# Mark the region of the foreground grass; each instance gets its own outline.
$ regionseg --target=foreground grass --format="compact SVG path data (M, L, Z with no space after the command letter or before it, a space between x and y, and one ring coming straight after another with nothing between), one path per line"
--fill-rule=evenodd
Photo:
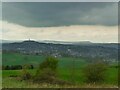
M27 82L29 81L21 81L17 80L14 78L6 77L8 78L4 78L3 81L2 86L3 84L3 88L108 88L106 87L113 88L117 88L117 86L116 85L102 84L87 84L85 83L81 85L82 84L70 85L64 85L62 86L55 84L54 85L50 84L42 83L44 84L37 84L30 82L32 81Z
M71 86L66 85L62 86L57 85L43 84L36 84L31 82L33 81L20 81L18 78L14 77L10 77L11 75L15 75L20 76L22 71L20 70L3 70L3 80L2 84L4 88L42 88L46 87L51 88L55 88L62 87L60 88L65 87L65 88L69 87L73 87L75 88L79 87L82 88L86 87L90 87L94 88L93 87L97 88L102 87L109 87L114 88L112 87L117 87L118 76L117 72L118 74L118 69L114 68L109 68L106 74L107 76L105 81L101 84L86 84L85 81L84 75L82 74L82 70L76 69L74 74L71 73L73 72L68 69L59 69L58 73L58 77L63 80L70 81L68 82L72 82L75 84L73 85L69 85ZM29 70L29 72L33 75L35 75L36 69L32 70ZM71 76L72 74L72 78Z
M2 70L0 70L0 89L2 89Z

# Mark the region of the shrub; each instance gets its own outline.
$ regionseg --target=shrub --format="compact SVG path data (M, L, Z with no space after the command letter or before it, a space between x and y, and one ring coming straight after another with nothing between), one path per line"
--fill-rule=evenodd
M21 79L23 80L27 80L31 79L31 75L28 71L24 70L22 72Z
M50 83L54 82L54 81L56 77L56 72L58 65L58 60L56 58L52 57L48 57L45 59L46 60L42 62L39 67L34 78L34 82L37 82L42 83L43 82Z
M30 69L34 69L34 66L32 65L30 65Z
M58 78L57 77L56 72L49 68L45 68L43 69L42 70L42 71L36 74L35 78L34 76L34 82L37 83L43 83L56 84L63 85L70 84L72 84L66 81L62 80L61 80Z
M98 63L93 63L88 65L84 68L84 72L83 70L86 80L86 82L92 83L96 83L101 82L105 80L105 73L107 69L107 65L102 62L96 62Z
M27 67L23 67L21 78L23 80L27 80L31 79L32 76L31 75L27 70Z
M45 68L49 68L55 71L57 69L58 65L58 60L54 57L49 56L49 57L46 58L44 62L42 62L39 66L40 71L41 70Z
M37 72L37 74L35 76L34 81L36 82L43 83L41 82L51 83L56 76L56 73L52 70L49 68L45 68L43 69L39 72Z

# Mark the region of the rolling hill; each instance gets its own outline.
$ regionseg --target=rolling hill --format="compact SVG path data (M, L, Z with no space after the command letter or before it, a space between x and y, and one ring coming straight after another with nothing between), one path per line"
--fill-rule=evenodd
M10 51L17 52L25 54L29 54L42 55L51 55L57 57L79 57L96 58L100 58L114 62L117 61L118 55L118 44L116 43L89 43L91 42L87 43L82 43L84 42L80 43L64 44L60 44L40 42L29 40L27 41L11 43L2 43L2 49L4 54L5 51L12 52Z

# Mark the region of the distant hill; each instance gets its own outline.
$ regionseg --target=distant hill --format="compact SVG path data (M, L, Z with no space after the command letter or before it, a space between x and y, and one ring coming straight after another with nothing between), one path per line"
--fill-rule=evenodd
M97 58L95 57L103 58L110 61L114 61L117 60L118 54L117 56L118 52L118 44L116 43L99 43L83 42L71 43L67 44L69 43L62 44L61 42L57 43L50 42L48 43L42 42L38 42L31 40L27 40L27 41L11 43L2 43L2 47L3 51L15 51L26 54L30 54L45 55L52 55L58 57L68 56L77 57L82 57Z
M91 42L89 41L84 41L76 42L72 42L60 41L54 41L44 40L42 41L37 41L40 42L47 43L60 44L91 44Z
M0 40L2 43L10 43L19 42L23 42L19 40Z

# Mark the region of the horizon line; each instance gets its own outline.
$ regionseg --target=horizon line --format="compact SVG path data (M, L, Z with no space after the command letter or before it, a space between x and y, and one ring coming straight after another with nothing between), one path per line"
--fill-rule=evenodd
M26 41L32 41L41 42L45 42L46 41L46 43L56 42L71 43L78 43L82 42L95 43L120 43L120 42L95 42L87 40L75 41L66 41L62 40L64 41L60 40L41 40L32 39L28 38L30 39L25 39L21 40L23 39L15 40L4 39L0 39L0 41L23 41L21 42ZM47 41L48 41L49 42L47 42Z

